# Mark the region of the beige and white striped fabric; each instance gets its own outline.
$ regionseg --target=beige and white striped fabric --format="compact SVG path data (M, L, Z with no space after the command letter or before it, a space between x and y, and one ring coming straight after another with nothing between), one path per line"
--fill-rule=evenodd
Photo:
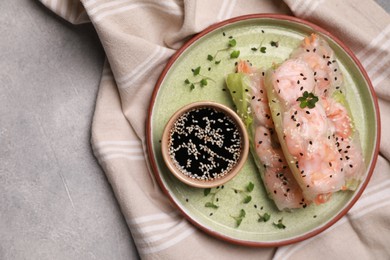
M92 144L94 153L102 166L112 186L140 254L143 259L208 259L212 258L233 259L390 259L390 135L390 16L372 0L357 1L351 0L288 0L282 1L262 0L183 0L40 0L43 4L63 18L75 24L91 21L96 29L107 56L107 61L104 65L92 128ZM149 100L156 81L168 59L189 37L210 25L228 18L249 13L287 13L309 20L329 30L350 46L362 62L371 77L380 101L383 135L378 163L372 180L362 197L347 215L329 229L314 238L295 244L278 248L251 248L233 245L215 239L196 229L179 215L160 190L149 168L145 148L145 122Z

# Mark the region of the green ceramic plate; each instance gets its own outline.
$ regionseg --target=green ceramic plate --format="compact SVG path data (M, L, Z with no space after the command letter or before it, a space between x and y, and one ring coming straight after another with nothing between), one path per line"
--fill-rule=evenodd
M351 51L337 39L319 27L302 20L287 16L277 15L249 15L228 20L210 27L186 43L172 58L163 72L155 88L150 105L149 118L147 124L147 140L151 165L161 188L182 213L195 225L210 234L234 243L256 246L277 246L296 242L317 234L333 224L348 211L360 196L369 181L377 158L379 142L379 115L376 97L366 73ZM357 190L353 192L337 192L328 203L320 206L313 205L291 212L279 212L267 196L251 155L239 175L221 187L213 188L206 197L204 189L192 188L178 181L168 170L161 156L161 138L164 127L173 113L183 106L192 102L204 100L215 101L232 107L232 102L228 93L225 89L225 76L235 70L235 62L239 59L249 60L254 66L268 68L274 63L279 63L286 59L303 38L314 32L326 39L335 52L345 78L347 100L350 104L356 126L360 133L367 169L365 178ZM195 83L194 90L184 81L198 82L203 78L208 78L206 87ZM235 192L234 190L244 190L251 181L255 188L250 192ZM270 220L266 222L258 222L259 215L270 214ZM227 48L232 36L236 41L236 45L227 50L221 50ZM239 58L230 58L232 51L240 51ZM282 229L274 226L281 219L286 228ZM207 202L213 202L219 208L205 207ZM192 70L200 67L200 75L195 76ZM251 196L251 202L243 203L245 196ZM208 61L208 55L216 56L213 61ZM238 218L241 213L245 210L245 217ZM278 42L278 47L273 46L272 42ZM237 228L237 219L241 219L240 224ZM258 47L265 47L262 52ZM221 62L215 65L215 60ZM257 52L251 49L258 48Z

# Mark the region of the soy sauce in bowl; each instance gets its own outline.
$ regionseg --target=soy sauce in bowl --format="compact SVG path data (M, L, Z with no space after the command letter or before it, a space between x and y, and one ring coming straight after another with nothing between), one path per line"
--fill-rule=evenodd
M184 107L175 113L171 118L164 131L162 141L162 150L164 159L168 167L175 176L189 185L197 187L214 187L223 184L235 176L243 165L248 155L248 138L244 125L234 111L223 105L211 102L197 102Z

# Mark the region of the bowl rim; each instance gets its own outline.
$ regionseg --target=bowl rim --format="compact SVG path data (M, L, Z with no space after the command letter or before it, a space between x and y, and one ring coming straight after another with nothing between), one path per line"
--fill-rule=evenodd
M247 159L249 151L249 138L244 124L238 115L231 108L219 103L211 101L197 101L186 105L178 109L169 119L163 131L161 142L161 146L162 156L167 167L174 176L184 183L193 187L200 188L212 188L223 184L229 181L236 176L244 165ZM189 111L197 108L212 108L218 111L220 111L233 120L241 136L241 151L239 159L232 169L226 174L220 178L218 178L211 180L199 180L188 177L181 172L175 165L169 155L169 145L170 131L173 125L180 116Z
M351 49L335 36L323 28L315 24L303 19L288 15L267 13L260 14L256 13L234 17L211 25L191 38L180 47L173 55L166 64L157 81L151 96L146 124L146 138L147 150L152 171L162 191L182 214L185 218L195 226L209 235L227 242L234 244L253 247L277 247L291 244L305 240L321 233L333 225L347 213L360 197L371 179L377 160L379 152L381 133L380 114L377 96L371 81L363 66ZM376 125L375 146L372 157L367 169L367 176L365 180L361 185L355 196L347 206L337 215L330 221L324 225L311 231L296 237L290 239L267 242L250 241L234 238L208 228L189 215L185 210L181 208L177 201L173 198L171 193L164 185L164 183L159 174L157 163L154 158L153 148L152 127L152 121L151 117L158 92L160 87L163 82L166 75L172 66L182 53L198 40L207 34L224 26L234 23L251 19L270 19L296 23L307 26L316 31L320 32L330 38L340 46L354 62L358 68L366 82L372 99L374 108Z

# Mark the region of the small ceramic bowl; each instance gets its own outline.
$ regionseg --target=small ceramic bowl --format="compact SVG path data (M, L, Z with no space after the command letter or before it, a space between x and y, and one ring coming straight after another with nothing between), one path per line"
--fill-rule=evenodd
M165 162L171 173L181 181L191 186L201 188L209 188L221 185L232 179L240 170L244 164L248 156L249 146L248 136L244 124L236 113L228 107L218 103L207 101L201 101L184 106L172 115L163 132L162 141L162 155Z

